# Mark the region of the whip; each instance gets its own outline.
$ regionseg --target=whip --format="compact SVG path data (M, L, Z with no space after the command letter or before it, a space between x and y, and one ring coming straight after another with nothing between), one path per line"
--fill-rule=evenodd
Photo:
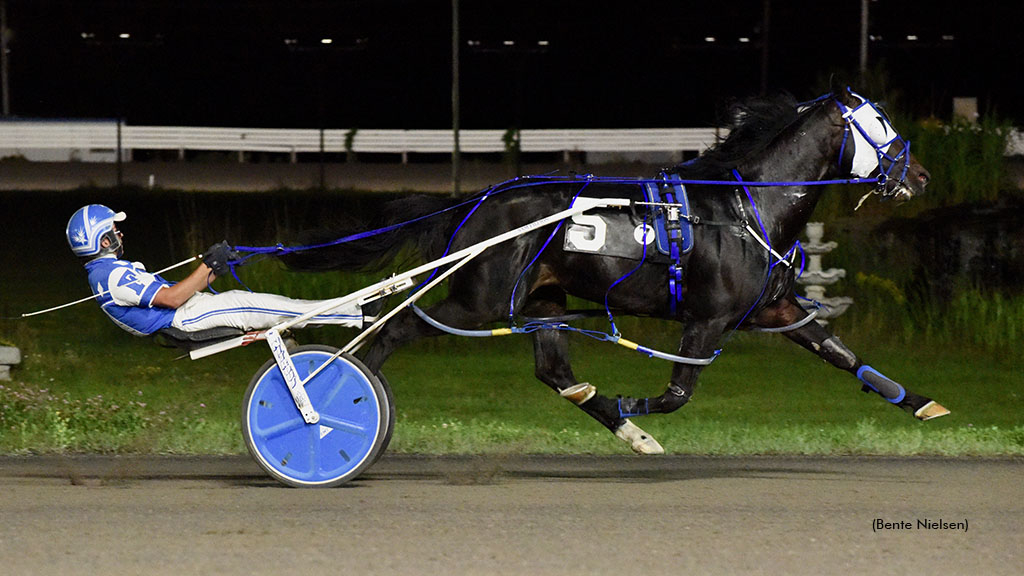
M58 306L33 312L21 314L20 318L25 318L55 311L76 305L80 303L92 300L108 293L109 290ZM201 256L193 256L193 257L170 266L156 272L153 274L160 274L193 262L201 258Z

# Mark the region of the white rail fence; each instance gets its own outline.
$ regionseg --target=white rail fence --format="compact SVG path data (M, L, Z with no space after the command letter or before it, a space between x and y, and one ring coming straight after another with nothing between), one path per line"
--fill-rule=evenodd
M237 153L239 161L244 161L246 153L263 152L288 154L293 163L299 154L318 153L380 153L401 155L402 162L407 162L409 153L450 153L455 145L452 130L358 130L353 133L344 129L295 129L172 127L120 125L113 121L0 121L0 157L20 156L33 161L115 162L120 149L124 160L130 160L136 150L175 151L181 159L190 151L228 151ZM561 152L565 157L574 152L593 153L614 159L616 155L695 153L702 151L726 135L725 131L712 128L665 128L661 129L586 129L566 130L554 129L524 130L519 133L520 151L525 152ZM500 153L506 151L506 132L501 130L461 130L460 135L460 150L465 153ZM1006 155L1024 154L1024 132L1016 129L1011 135Z
M119 125L115 122L45 121L2 121L0 125L0 156L18 156L37 161L116 161L117 149L121 150L123 159L130 160L135 150L174 151L183 159L187 151L233 151L243 161L246 153L261 152L289 154L293 163L302 153L374 153L397 154L406 162L410 153L451 153L454 146L453 132L449 130L399 130L363 129L350 134L349 130L175 127ZM667 153L700 152L725 135L722 130L673 128L666 129L523 130L518 134L521 152L604 153ZM500 153L506 151L507 132L500 130L462 130L459 135L460 151L467 153Z

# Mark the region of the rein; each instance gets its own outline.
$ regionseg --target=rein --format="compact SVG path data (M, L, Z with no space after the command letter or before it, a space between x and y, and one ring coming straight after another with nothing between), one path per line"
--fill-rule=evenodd
M427 220L475 203L471 213L488 197L515 189L584 181L588 183L640 185L651 183L690 185L736 186L737 180L717 180L602 177L587 174L570 176L533 175L516 177L493 186L460 203L428 214L379 228L348 235L322 243L286 247L282 242L271 246L233 246L234 250L247 255L227 262L233 268L245 264L248 259L258 255L281 255L330 247L356 241L391 232L416 223ZM746 181L745 185L751 187L784 187L817 185L884 184L885 178L858 178L806 181ZM742 225L742 223L733 223L706 221L697 216L688 216L688 220L694 224L717 225Z
M372 230L352 234L322 243L294 246L286 246L281 243L270 246L234 246L234 251L248 253L244 257L230 261L231 265L241 265L250 257L261 254L281 255L335 246L368 238L393 231L458 209L473 203L478 204L471 210L471 214L486 199L494 195L516 189L555 184L574 183L583 181L587 183L639 185L650 183L693 185L735 186L737 182L733 180L718 180L605 177L596 176L589 174L568 176L536 175L519 176L492 186L462 202L435 212ZM749 187L783 187L821 185L883 184L885 179L879 178L855 178L808 181L772 181L768 182L752 181L744 182ZM695 216L690 221L695 224L711 224Z

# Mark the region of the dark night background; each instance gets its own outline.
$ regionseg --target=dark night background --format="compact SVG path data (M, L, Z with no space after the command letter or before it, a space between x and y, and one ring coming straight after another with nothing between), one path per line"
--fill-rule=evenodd
M79 119L123 116L130 124L269 127L450 128L451 0L223 1L195 0L7 0L12 116ZM762 88L762 42L769 42L766 88L788 90L803 99L826 91L831 73L853 79L858 65L860 1L771 0L768 34L762 25L763 0L683 1L518 0L513 2L461 0L462 128L600 128L705 126L714 123L716 104L729 97L757 94ZM993 112L1020 125L1024 118L1019 77L1024 54L1020 37L1024 3L945 0L872 0L869 33L882 39L870 42L870 66L884 70L896 105L906 114L949 118L953 96L977 96L981 113Z

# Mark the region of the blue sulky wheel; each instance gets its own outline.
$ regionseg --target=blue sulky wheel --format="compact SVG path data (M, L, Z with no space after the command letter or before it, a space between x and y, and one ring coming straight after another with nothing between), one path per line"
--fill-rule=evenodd
M317 424L307 424L296 406L278 367L273 359L264 364L252 379L244 397L242 409L242 432L251 455L268 474L284 484L295 487L332 487L355 478L376 461L386 446L393 420L393 410L388 389L360 361L346 354L330 361L338 349L319 345L303 345L289 352L300 378L304 379L327 361L331 363L304 386L311 403L321 418Z

